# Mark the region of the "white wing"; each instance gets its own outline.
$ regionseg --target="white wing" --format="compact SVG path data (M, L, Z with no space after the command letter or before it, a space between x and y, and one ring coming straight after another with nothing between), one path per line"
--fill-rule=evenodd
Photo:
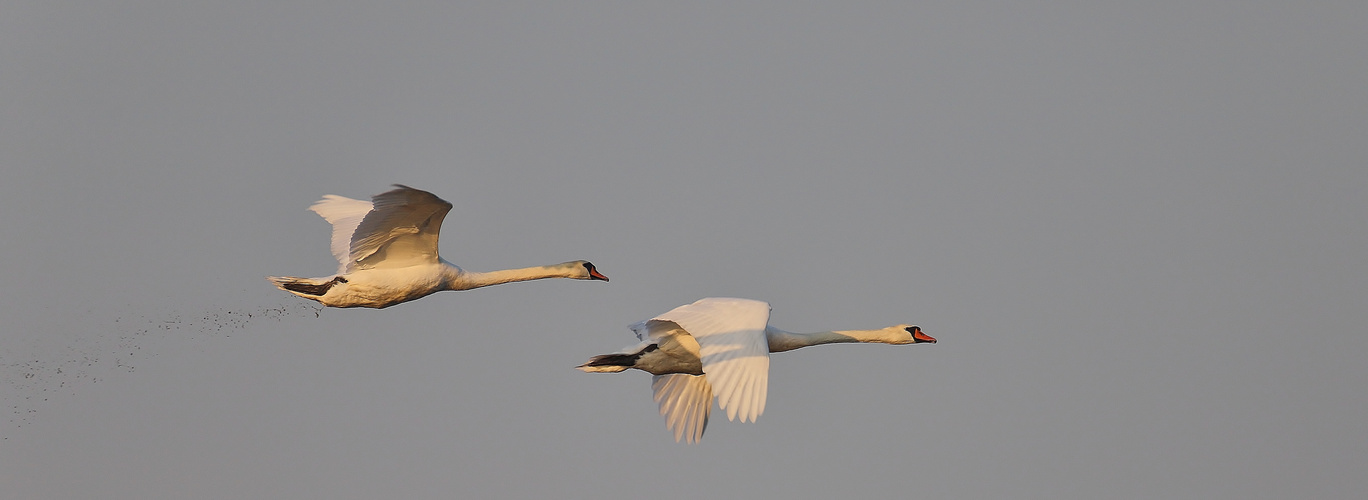
M730 298L705 298L687 306L682 306L654 318L648 324L658 321L675 322L699 342L703 372L718 398L719 406L727 412L729 420L753 421L763 413L766 399L769 361L768 345L765 332L770 310L769 303L754 300Z
M696 443L701 439L707 424L712 404L712 391L706 377L684 374L669 374L654 376L652 386L654 393L654 399L659 405L660 414L665 417L668 429L672 431L677 442L683 437L690 443Z
M451 204L428 192L396 184L396 189L372 197L373 208L358 224L350 241L347 267L352 268L396 268L422 264L433 264L439 261L438 248L439 231L444 218L451 208Z
M335 195L326 195L321 199L308 208L320 215L333 226L331 241L331 251L333 255L339 262L339 269L338 274L344 274L350 271L351 256L351 242L356 229L366 215L372 210L373 206L371 202L347 198Z

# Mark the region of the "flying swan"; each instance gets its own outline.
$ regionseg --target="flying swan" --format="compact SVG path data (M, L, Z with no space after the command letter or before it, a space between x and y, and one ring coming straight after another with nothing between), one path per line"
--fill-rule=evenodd
M328 194L309 208L333 225L331 251L340 264L337 275L321 278L267 277L279 288L305 298L318 301L326 306L343 308L356 307L384 308L446 290L466 290L498 284L547 278L564 278L609 281L591 262L580 260L553 265L487 272L467 272L438 256L439 229L452 204L428 192L397 184L394 189L373 197L370 202Z
M896 344L936 343L936 339L922 332L918 326L904 324L875 330L857 330L798 333L783 331L768 325L770 305L762 301L734 298L705 298L630 326L641 343L615 353L596 356L577 368L585 372L614 373L633 368L652 373L654 398L677 442L682 438L693 444L701 439L708 421L714 395L730 420L755 421L763 412L766 401L769 353L787 351L813 345L854 342Z

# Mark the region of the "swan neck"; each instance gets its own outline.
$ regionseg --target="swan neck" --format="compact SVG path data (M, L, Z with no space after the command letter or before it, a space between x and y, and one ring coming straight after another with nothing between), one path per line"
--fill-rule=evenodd
M866 342L887 343L881 336L883 330L858 330L826 331L807 333L788 332L768 326L766 331L770 352L781 352L810 346L834 343L862 343Z
M452 289L467 289L514 282L548 278L567 277L572 276L561 266L537 266L524 268L501 270L485 272L460 272L457 285Z

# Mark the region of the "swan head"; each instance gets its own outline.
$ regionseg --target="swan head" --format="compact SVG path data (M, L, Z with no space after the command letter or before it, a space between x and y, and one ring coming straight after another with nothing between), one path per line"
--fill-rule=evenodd
M571 271L569 277L573 279L609 281L609 278L598 272L596 268L591 262L581 260L561 264L567 267Z
M936 339L922 332L921 328L915 325L907 325L903 324L888 328L897 332L896 334L899 338L899 344L936 343Z

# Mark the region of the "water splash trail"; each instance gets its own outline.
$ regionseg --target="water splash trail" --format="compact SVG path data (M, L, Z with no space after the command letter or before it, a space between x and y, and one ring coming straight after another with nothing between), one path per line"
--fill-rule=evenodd
M108 329L58 336L57 344L24 350L0 349L0 401L6 416L4 428L17 429L30 424L46 401L62 395L74 395L78 386L98 383L108 377L135 372L137 359L157 355L155 347L160 342L174 338L189 340L205 340L218 337L226 337L262 322L278 323L291 319L321 317L323 307L313 302L211 309L197 314L174 313L166 316L120 315L94 322L112 325Z

